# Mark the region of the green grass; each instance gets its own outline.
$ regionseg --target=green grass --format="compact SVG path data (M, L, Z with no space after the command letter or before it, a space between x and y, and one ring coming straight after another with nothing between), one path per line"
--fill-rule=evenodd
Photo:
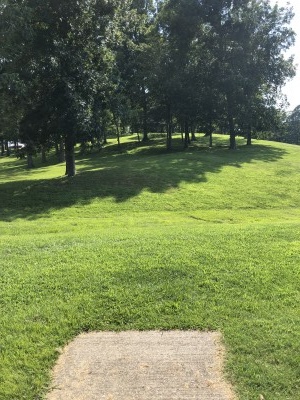
M77 157L78 174L72 179L64 178L64 164L56 165L51 161L30 171L25 168L25 162L11 158L0 158L0 400L41 400L49 382L49 374L61 348L78 333L91 330L170 329L220 330L227 348L226 371L242 400L258 399L261 393L268 400L300 400L300 295L300 146L258 141L248 148L241 138L238 151L227 151L223 136L216 136L214 148L208 150L203 139L186 151L180 151L181 144L175 144L175 152L166 153L161 139L154 140L148 145L139 145L129 137L120 150L112 143L98 154Z

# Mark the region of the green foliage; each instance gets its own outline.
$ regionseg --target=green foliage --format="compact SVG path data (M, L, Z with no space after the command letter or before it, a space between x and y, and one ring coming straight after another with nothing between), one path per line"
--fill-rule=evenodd
M216 136L214 148L207 149L207 138L202 137L186 151L182 151L181 140L175 135L173 152L166 153L163 139L151 139L150 145L138 144L135 137L127 137L119 149L114 139L98 154L78 157L78 175L71 179L65 179L63 164L55 165L50 157L47 165L38 164L35 170L27 171L23 160L1 158L0 179L0 243L1 255L0 264L1 306L0 322L1 352L0 397L4 400L38 399L48 388L50 370L64 345L80 332L94 330L167 329L208 329L221 331L228 350L226 370L242 400L255 399L260 395L275 400L296 400L300 394L299 324L300 250L299 146L255 141L252 147L244 146L244 139L238 138L239 150L233 154L227 150L227 136Z
M287 132L283 140L289 143L298 144L300 144L300 106L297 106L293 111L288 117L286 123Z
M17 17L22 14L17 28L12 30L12 36L8 36L9 46L5 47L4 58L0 56L4 70L11 74L16 74L26 91L17 97L22 116L20 123L20 137L27 145L28 149L38 145L45 146L58 140L62 135L65 139L66 145L67 167L72 156L76 132L79 136L86 135L92 127L92 121L94 106L99 90L103 88L105 82L102 78L104 55L104 37L112 6L105 1L84 1L78 2L70 1L58 2L48 1L42 2L38 1L26 1L16 4L12 1L7 4L0 16L5 23L1 33L6 36L5 25L12 25ZM18 52L14 49L15 43L18 48Z
M164 126L167 133L167 147L171 149L171 138L175 127L185 132L185 148L190 142L190 133L201 126L209 136L217 125L230 134L230 147L234 149L237 128L247 130L249 140L252 129L257 129L256 122L265 118L266 111L275 106L278 90L294 73L293 60L285 58L284 53L293 43L294 35L289 26L293 14L289 8L270 7L269 1L227 1L167 0L158 2L129 0L123 1L88 0L76 2L69 0L62 2L31 0L17 1L7 0L0 9L0 36L2 45L0 52L0 138L15 139L18 135L27 145L28 155L38 148L49 148L65 138L67 175L75 175L74 144L90 142L105 143L108 127L113 124L116 132L142 130L144 140L148 139L148 131Z

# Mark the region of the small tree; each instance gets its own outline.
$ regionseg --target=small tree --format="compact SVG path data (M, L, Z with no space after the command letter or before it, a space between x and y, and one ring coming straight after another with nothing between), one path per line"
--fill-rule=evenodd
M283 139L289 143L291 143L299 145L300 143L300 105L298 105L287 118L286 123L286 134Z

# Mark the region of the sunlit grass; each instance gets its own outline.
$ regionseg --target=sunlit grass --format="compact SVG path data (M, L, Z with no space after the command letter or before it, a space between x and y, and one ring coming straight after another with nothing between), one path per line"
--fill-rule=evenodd
M300 264L300 147L266 142L255 142L252 147L244 146L241 138L239 150L232 152L225 147L227 138L217 135L214 148L208 149L204 139L186 151L181 151L181 142L175 143L175 152L165 153L163 140L140 146L131 136L119 150L114 142L98 153L78 157L77 167L78 173L73 179L64 178L64 164L55 165L51 157L45 166L36 161L37 169L27 172L24 161L0 157L0 250L0 309L0 399L41 399L49 381L49 372L62 346L79 332L93 330L166 329L210 329L222 331L228 351L227 371L242 400L258 399L261 393L267 399L300 399L300 314L299 310Z

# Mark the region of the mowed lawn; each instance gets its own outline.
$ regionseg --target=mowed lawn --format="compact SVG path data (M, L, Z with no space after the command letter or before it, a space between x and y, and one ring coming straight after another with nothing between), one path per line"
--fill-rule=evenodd
M138 144L135 137L128 137L119 150L114 140L101 152L77 157L77 175L72 179L64 177L64 164L54 164L52 159L44 166L36 159L37 169L27 171L25 161L9 157L0 157L0 400L43 399L50 381L50 372L63 346L80 332L94 330L116 330L185 329L214 330L222 332L227 350L226 372L241 400L259 399L262 394L265 400L296 400L300 398L300 147L285 144L257 141L249 148L241 138L236 152L227 150L228 137L216 136L213 149L208 149L204 138L183 152L179 138L173 152L166 153L162 139L153 140L147 145Z

